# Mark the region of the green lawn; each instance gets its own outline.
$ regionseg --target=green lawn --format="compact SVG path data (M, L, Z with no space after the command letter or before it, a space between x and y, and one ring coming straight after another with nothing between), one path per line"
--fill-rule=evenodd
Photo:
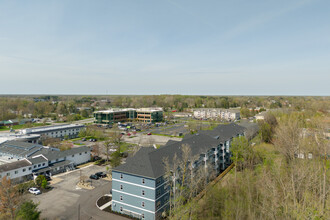
M38 127L42 126L51 125L48 123L44 123L46 124L40 123L36 123L32 124L28 124L20 125L15 125L11 127L15 130L19 129L23 129L31 127ZM4 126L2 127L0 127L0 131L3 131L10 130L10 127Z

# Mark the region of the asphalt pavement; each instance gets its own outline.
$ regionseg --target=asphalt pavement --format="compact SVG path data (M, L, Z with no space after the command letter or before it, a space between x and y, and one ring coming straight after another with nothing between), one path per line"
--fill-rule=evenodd
M107 180L101 179L92 181L92 185L96 187L92 190L82 189L76 186L80 179L80 175L89 177L90 175L100 171L105 171L105 167L92 165L87 167L69 172L53 176L54 185L52 184L53 189L49 192L38 195L29 195L29 198L35 202L40 203L38 207L41 212L41 219L58 220L64 220L79 219L83 220L87 219L100 220L107 219L122 220L126 220L126 218L103 211L99 210L96 206L96 200L105 194L109 194L111 188L112 182Z

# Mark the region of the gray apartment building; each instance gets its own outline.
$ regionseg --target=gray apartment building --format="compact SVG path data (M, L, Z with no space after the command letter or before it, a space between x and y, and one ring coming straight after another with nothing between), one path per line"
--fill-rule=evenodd
M177 155L178 159L182 159L182 145L185 144L190 148L194 161L191 162L194 168L205 167L206 176L213 174L219 174L231 164L230 158L231 154L230 149L232 139L236 137L244 135L245 128L235 124L230 124L226 125L220 125L212 131L201 131L200 133L186 136L181 142L171 141L158 149L150 148L142 148L136 153L134 157L127 159L126 163L114 168L112 172L112 210L116 212L122 213L142 219L152 220L161 218L163 212L169 209L169 202L170 190L175 191L175 186L172 190L165 176L164 158L168 157L170 165L173 161L174 155ZM180 172L175 171L178 175L175 181L180 182Z

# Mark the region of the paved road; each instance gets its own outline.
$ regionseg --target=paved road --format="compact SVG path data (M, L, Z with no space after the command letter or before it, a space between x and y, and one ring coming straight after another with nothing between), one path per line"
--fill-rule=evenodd
M51 185L55 188L50 191L37 196L29 195L34 202L39 202L39 209L42 213L40 218L44 219L55 220L78 219L78 207L80 203L80 219L83 220L88 219L101 220L105 219L126 220L126 218L102 211L96 207L96 200L103 195L110 192L112 182L103 179L97 180L93 180L93 184L96 188L92 190L80 189L76 187L76 183L79 181L80 175L80 170L82 175L88 176L93 173L101 171L105 171L105 167L101 167L93 165L85 168L62 174L53 177L53 182L58 182Z

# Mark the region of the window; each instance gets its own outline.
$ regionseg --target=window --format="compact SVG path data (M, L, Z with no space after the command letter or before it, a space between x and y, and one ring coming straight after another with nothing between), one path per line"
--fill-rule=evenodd
M120 195L120 200L123 201L123 197L121 196Z
M41 165L45 166L45 163L44 163Z
M141 203L142 207L145 207L145 203L143 202Z
M34 165L34 168L38 167L36 166L38 165Z
M157 197L160 196L161 192L159 189L157 192Z
M15 171L15 174L19 173L17 172L19 171Z
M58 162L58 159L56 159L56 162Z
M123 174L121 174L120 177L120 179L123 179Z
M142 191L142 195L144 196L145 195L145 191L143 189Z
M144 213L142 213L141 217L142 215L142 219L144 219Z
M30 170L33 168L29 167L29 171Z
M87 152L84 153L87 154Z
M145 179L143 178L142 180L142 184L145 184Z
M38 167L41 167L41 164L38 164Z
M161 202L159 200L157 203L156 210L158 210L160 208L161 204Z
M5 174L8 176L10 176L10 173Z
M120 185L120 189L123 190L123 185Z
M161 181L160 177L159 180L158 178L156 184L159 185Z
M120 211L122 212L123 211L123 207L120 207Z
M27 170L24 168L23 171L24 172Z
M74 155L71 156L74 157Z

